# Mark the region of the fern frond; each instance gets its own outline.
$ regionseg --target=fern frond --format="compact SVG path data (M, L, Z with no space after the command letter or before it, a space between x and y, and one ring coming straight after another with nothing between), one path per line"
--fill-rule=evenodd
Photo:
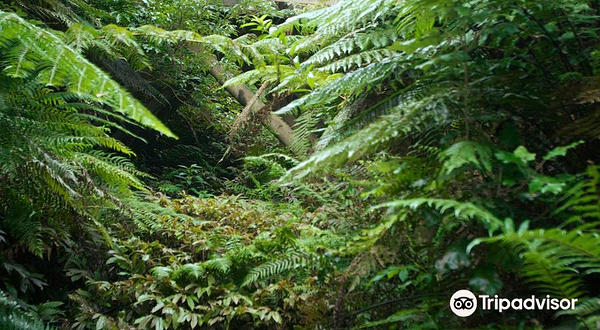
M0 23L4 27L0 32L0 48L7 53L2 59L6 66L5 73L13 77L26 77L37 71L36 81L44 85L57 86L66 86L68 90L80 96L108 106L145 126L156 130L170 137L176 136L138 101L116 82L100 69L91 63L54 33L42 28L37 27L14 14L0 11Z
M221 258L211 259L205 262L201 265L205 268L210 270L214 270L218 271L222 273L228 273L230 269L233 264L231 260L229 258L223 257L219 257Z
M375 321L366 322L359 326L352 328L353 329L368 329L377 327L378 328L385 325L389 325L396 324L409 321L416 319L418 320L424 317L423 314L427 312L430 308L426 306L418 308L412 308L402 309L384 319ZM424 329L422 328L414 328L417 329Z
M164 266L157 266L149 270L149 273L156 277L156 278L161 279L168 277L172 276L171 275L174 271L172 267Z
M178 280L182 278L192 278L196 280L200 279L206 271L205 267L200 264L185 264L175 270L170 276L174 280ZM166 272L161 271L162 274Z
M585 176L566 192L566 199L557 210L554 211L554 215L563 213L569 216L564 225L574 224L581 225L587 222L586 226L592 228L598 226L600 222L600 166L591 165L587 168Z
M335 117L332 119L315 146L315 150L319 151L332 144L350 136L361 129L376 121L383 116L388 115L396 110L413 102L426 97L426 91L433 92L431 87L415 86L409 88L401 89L386 96L374 105L367 108L363 104L373 98L373 95L368 94L364 94L351 104L342 106L338 111Z
M81 52L88 49L92 46L94 42L100 36L97 30L90 26L85 24L72 24L69 28L65 33L65 40L67 44L75 50Z
M93 152L91 153L78 153L74 155L74 159L82 164L101 179L105 183L124 192L128 191L129 186L141 190L146 190L144 184L137 178L142 173L135 170L128 159L114 155L105 154L101 152Z
M341 96L352 97L359 95L371 89L379 83L393 74L402 57L391 57L377 63L373 63L369 65L347 74L342 77L331 82L292 102L275 112L277 114L285 114L299 107L307 107L327 104L335 100ZM278 90L279 87L273 90Z
M396 5L395 1L387 0L367 0L358 2L349 0L343 0L329 7L295 16L276 28L271 34L276 35L294 28L298 28L310 31L314 33L303 39L297 42L292 46L293 54L308 53L320 48L349 33L368 26L374 26L376 22L380 22L385 15L390 13L392 8Z
M424 123L430 126L446 122L446 106L444 102L444 95L437 95L413 101L390 110L391 114L383 117L370 125L345 139L317 153L290 170L280 181L287 182L326 170L357 159L373 151L378 147L389 141L406 135L416 131L421 131Z
M128 63L132 65L136 70L150 69L151 66L142 48L135 40L134 34L126 28L111 24L109 25L103 26L100 31L103 38L103 40L101 40L109 46L104 48L115 49L113 54L124 57L126 58Z
M479 168L490 172L491 168L492 149L488 146L477 142L469 141L463 141L455 144L445 150L440 154L440 158L444 160L443 167L443 171L445 174L449 174L455 170L468 164L472 164Z
M45 324L40 320L35 318L35 316L30 312L24 311L16 302L11 300L6 293L0 290L0 328L4 330L21 330L25 329L34 330L54 330L55 328Z
M292 143L289 148L292 150L295 155L306 155L310 150L312 146L312 137L319 121L318 113L315 111L309 110L302 113L295 121L295 125L292 133Z
M181 42L179 41L196 42L200 43L204 42L203 36L197 33L191 31L183 30L178 30L168 31L152 25L144 25L130 30L134 33L132 34L144 36L154 43L161 44L165 42Z
M375 208L396 208L400 207L405 208L409 208L415 210L424 205L435 208L441 213L443 213L449 210L453 210L454 217L458 219L473 220L478 220L484 223L491 234L503 226L503 222L488 211L469 202L464 202L448 199L422 198L415 198L417 199L397 200L377 205Z
M295 72L295 70L293 67L285 65L278 65L276 66L264 66L257 69L247 71L230 79L224 83L222 87L225 87L233 85L242 84L252 85L258 82L266 82L273 83L279 81L283 77L289 76Z
M589 298L582 300L578 301L575 309L571 310L567 310L557 313L557 315L572 315L577 317L580 321L578 325L577 329L592 329L600 324L600 298L596 297L594 298Z
M395 57L396 52L386 49L375 49L354 54L328 64L319 68L319 70L324 71L328 71L333 73L340 72L347 72L351 70L351 69L363 67L365 65L370 64L376 62L380 62L387 58Z
M500 242L514 248L523 258L525 264L520 273L534 284L536 288L560 297L578 298L584 294L581 276L600 272L600 236L596 233L585 233L579 230L568 231L557 229L542 230L527 230L515 232L508 232L494 237L474 240L471 246L484 242Z
M294 254L286 258L264 263L254 268L247 274L240 286L244 287L260 280L287 272L300 267L304 267L314 262L316 258L312 255L301 253L294 253Z

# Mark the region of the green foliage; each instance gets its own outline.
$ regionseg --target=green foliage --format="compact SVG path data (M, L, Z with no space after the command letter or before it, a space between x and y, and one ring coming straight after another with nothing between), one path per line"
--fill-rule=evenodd
M564 213L571 216L565 221L565 225L570 225L574 224L578 226L585 225L585 227L593 228L598 226L600 218L600 196L599 192L600 180L600 175L598 166L589 166L584 176L565 193L567 198L555 212L559 214Z
M112 194L126 194L131 188L145 189L137 176L141 175L126 158L100 150L102 148L132 156L132 151L117 140L108 135L110 126L121 127L99 117L109 112L90 104L81 103L76 95L70 93L56 92L24 79L4 77L1 94L2 106L0 113L2 117L0 143L6 151L2 153L3 197L20 206L11 208L9 220L2 225L10 234L17 238L35 254L42 256L41 230L38 226L40 219L53 211L42 212L38 211L53 206L57 212L56 217L60 218L60 209L71 210L85 217L90 216L84 205L94 200L109 200ZM96 126L94 122L107 123L103 126ZM29 197L32 193L38 197L34 200Z
M316 173L357 159L372 151L377 147L399 136L405 136L410 133L421 131L420 125L430 124L434 122L445 122L444 115L445 105L441 95L437 95L429 98L413 102L409 104L396 107L397 112L384 117L331 147L316 153L289 171L283 181L302 178L310 173ZM428 110L422 112L423 108Z
M587 297L598 265L596 253L598 192L596 166L589 166L585 178L572 175L586 168L585 161L597 162L594 124L598 124L595 97L594 44L597 34L595 5L587 1L512 2L488 0L470 2L425 0L383 1L341 1L333 6L300 14L271 29L271 35L260 40L280 40L286 50L273 48L266 66L256 62L254 70L231 80L254 83L264 71L263 81L279 83L270 92L276 96L292 94L296 97L275 113L297 116L293 146L309 156L284 174L281 182L290 187L345 169L367 165L367 179L345 178L350 184L369 188L361 195L374 212L380 212L381 220L360 225L353 241L341 250L341 254L356 256L356 271L347 271L349 289L337 294L342 298L358 288L360 292L394 292L389 294L400 298L407 290L416 295L447 287L457 290L469 282L473 289L519 287L519 280L511 280L507 272L515 272L538 291L561 297ZM447 298L432 298L418 308L363 313L356 316L367 328L392 324L398 328L461 327L442 312L435 314L429 309ZM409 279L390 278L396 285L372 281L368 291L360 284L373 269L416 263L419 275L436 274L435 280L408 284ZM470 247L483 241L494 245L488 249L478 249L467 255L467 241L479 236ZM471 324L506 326L505 320L480 320ZM282 64L294 69L273 73L271 67ZM315 143L311 142L306 133L324 132ZM373 255L378 264L367 262L361 254ZM521 230L515 230L512 218L518 219ZM294 41L286 38L290 33L300 37ZM581 327L588 321L576 316ZM357 310L365 306L357 301Z
M245 325L252 328L282 324L293 324L302 318L297 308L319 291L313 284L312 276L327 276L313 273L318 264L308 264L313 258L303 251L323 242L319 238L323 231L305 228L288 219L291 215L275 214L276 205L236 201L232 199L200 199L189 197L179 200L171 200L161 196L162 202L175 210L193 216L164 219L161 226L150 237L147 232L134 237L120 228L111 233L116 239L117 249L111 251L107 264L111 271L120 274L120 279L112 281L96 280L90 272L86 276L87 289L73 294L70 298L82 305L77 314L78 328L98 326L100 321L104 327L157 328L170 329L183 326L193 328L220 329L222 324L233 328ZM132 313L123 314L109 307L133 304ZM292 228L280 229L285 223ZM269 261L277 257L284 261Z
M147 175L137 170L130 161L133 151L111 135L112 130L135 136L126 126L147 126L174 138L172 132L107 74L83 56L82 51L96 48L113 57L135 50L129 58L140 68L147 67L143 53L127 30L114 26L108 26L99 31L81 24L75 24L65 33L39 27L11 13L1 12L2 28L0 43L3 53L0 65L3 69L0 97L0 144L3 150L0 154L0 169L2 177L2 227L11 238L37 256L50 255L55 246L67 245L70 230L82 226L89 232L98 232L108 244L111 240L100 220L103 210L120 209L125 214L137 214L138 224L142 224L146 218L134 210L137 197L132 190L147 190L139 178ZM125 200L133 205L124 207Z
M449 174L454 170L462 167L468 164L472 164L479 168L487 171L491 171L491 164L490 159L492 155L492 151L489 147L473 142L463 141L465 142L458 142L447 149L440 155L444 160L444 170L445 174Z
M49 286L43 273L53 270L41 269L36 264L22 265L18 259L32 256L45 260L59 256L64 249L71 250L76 244L73 239L85 238L90 245L113 244L105 226L111 221L105 219L106 213L115 212L122 218L134 217L137 224L144 228L150 223L146 216L149 212L135 210L136 206L144 205L135 191L148 191L140 178L148 176L137 170L130 160L135 152L110 134L115 131L136 137L128 128L147 126L174 138L172 132L107 74L91 62L80 52L94 45L115 56L139 47L116 27L107 27L101 34L95 30L78 25L65 34L35 25L12 13L0 12L1 25L0 40L2 74L0 78L0 176L2 183L0 190L0 227L2 231L2 272L0 276L7 290L13 296L24 300ZM39 314L46 317L63 312L48 303L37 306ZM77 259L72 253L62 263Z
M20 308L16 302L12 300L2 291L0 291L0 328L7 330L21 330L25 329L38 330L54 330L55 328L45 324L34 316L31 312L27 312Z
M2 59L5 67L5 74L10 77L19 78L33 77L40 84L59 87L66 86L68 92L74 93L77 97L107 106L139 123L144 126L152 128L168 136L175 137L168 128L157 119L138 101L100 69L91 63L79 53L67 45L55 32L37 27L12 13L0 12L0 21L3 26L0 44L4 54Z
M230 8L210 1L95 1L45 1L32 4L22 1L2 5L0 40L0 202L0 286L29 311L22 318L15 302L3 321L43 327L36 319L74 329L324 329L595 328L600 320L596 284L600 263L599 237L598 98L597 4L589 1L413 0L344 0L285 19L272 2L245 0ZM274 148L260 137L240 135L240 139L261 140L265 146L242 152L227 147L227 133L240 107L222 89L235 84L260 85L261 100L293 126L289 150ZM576 308L568 311L479 311L467 320L454 316L446 304L454 291L467 288L477 294L522 297L538 294L580 299ZM229 71L245 71L221 85L206 74L217 58ZM141 104L150 103L182 139L177 142L165 138L175 136ZM104 67L142 99L138 101L99 67ZM136 163L156 177L149 177L132 164L133 149L144 157ZM150 142L125 144L129 137ZM162 134L139 132L144 126Z
M454 200L420 198L420 199L397 200L379 205L378 207L404 207L414 209L416 209L422 205L427 205L439 210L440 214L448 210L454 210L453 215L459 219L461 218L469 220L474 219L482 221L491 234L502 226L502 222L492 214L470 203L459 202Z
M272 90L277 92L292 91L307 83L302 77L318 70L337 72L341 67L348 71L342 78L332 79L282 108L277 113L287 113L296 109L318 108L324 121L360 101L359 95L374 96L383 89L397 89L393 96L402 101L386 106L385 113L399 112L399 116L385 117L372 124L373 128L350 136L343 142L315 155L307 162L300 165L297 170L307 169L311 171L335 166L374 151L391 139L397 140L416 130L420 122L405 122L406 114L427 118L428 127L448 127L458 122L470 131L476 120L488 121L503 117L502 113L487 114L484 109L495 109L495 104L505 104L500 95L533 100L523 105L537 106L535 99L546 98L539 93L545 93L544 84L530 84L525 92L504 90L495 87L496 79L488 79L494 75L511 78L510 68L523 68L527 77L534 79L551 73L519 61L522 51L517 47L511 47L499 57L479 48L515 45L517 38L527 38L514 33L515 25L537 34L540 28L539 21L530 18L539 15L552 21L562 18L546 16L552 5L546 2L538 8L536 13L522 12L508 3L489 1L483 1L463 6L459 2L437 7L435 1L411 1L398 6L392 1L371 1L360 3L345 1L331 7L297 16L278 27L271 35L275 39L288 30L310 31L306 36L288 46L288 53L309 56L298 65L296 72L283 78L281 84ZM585 28L590 16L584 4L580 6L564 3L564 14L583 15L572 19ZM430 101L411 100L409 96L425 85L429 86ZM542 49L556 45L547 43L560 36L550 36L536 44ZM536 57L534 61L554 61L552 56L541 58L536 54L526 53L522 56ZM512 12L517 16L510 23L503 23L505 15ZM337 124L337 130L346 130L353 126ZM564 43L572 43L575 49L577 40L564 39ZM449 25L447 29L435 25L435 21ZM586 63L582 60L578 69L586 71ZM338 104L336 111L323 105ZM492 19L488 18L487 11L496 12ZM301 85L289 85L291 80L297 80ZM572 64L566 63L567 69L573 69ZM479 93L487 98L475 97ZM469 30L474 26L481 26L474 30ZM348 152L356 157L347 157Z
M582 321L579 327L581 329L592 328L597 325L600 318L599 304L600 306L599 298L590 298L583 301L573 310L566 311L559 313L562 315L577 315Z
M97 7L96 4L92 5L90 1L82 0L42 0L33 2L25 0L19 0L15 1L11 1L9 9L18 12L22 15L26 13L35 17L42 17L48 21L55 23L63 24L68 26L74 24L93 21L99 18L107 18L111 16L108 13Z
M471 243L471 247L483 242L493 243L498 242L509 245L519 255L523 258L525 265L520 272L540 290L561 297L583 297L586 293L581 277L600 271L600 261L599 238L597 234L598 224L597 220L598 216L597 210L600 205L597 201L598 195L597 191L587 192L582 188L582 183L595 189L598 184L597 166L590 166L585 177L566 193L567 198L563 206L555 211L557 215L570 208L571 216L564 222L564 226L576 226L571 229L548 229L528 230L529 221L523 222L518 230L514 230L511 219L505 227L503 234L484 239L478 239ZM582 197L593 202L585 206L576 204L582 201Z
M561 230L532 230L522 232L501 234L490 239L480 240L487 242L494 242L498 241L508 244L516 249L518 254L523 257L525 265L520 272L533 283L534 287L542 292L551 294L555 296L572 298L584 296L585 292L580 276L598 272L600 265L600 255L598 249L598 235L582 233L578 230L567 231Z
M242 286L246 286L251 284L259 280L283 273L288 272L302 266L306 267L309 264L315 260L305 255L300 254L298 255L293 255L286 259L273 261L265 263L251 270L242 283Z
M218 185L217 183L219 180L217 176L219 173L217 167L212 167L208 164L203 164L204 166L196 164L192 164L189 166L179 165L178 168L162 176L170 181L161 182L157 189L160 191L169 194L188 192L200 197L210 197L211 195L208 190ZM177 182L177 184L173 184L172 181Z
M98 30L83 24L72 24L65 33L65 38L68 45L79 52L86 51L95 54L113 59L119 59L123 58L137 70L150 69L150 64L141 46L135 40L133 35L128 29L111 24L105 26Z

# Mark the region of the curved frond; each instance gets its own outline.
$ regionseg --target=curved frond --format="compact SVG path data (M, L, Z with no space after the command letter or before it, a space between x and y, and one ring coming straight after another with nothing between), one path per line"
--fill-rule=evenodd
M6 65L5 73L13 77L27 77L37 72L35 80L43 85L54 86L66 86L69 91L83 98L92 100L110 107L144 126L154 129L170 137L176 136L137 100L108 75L90 62L74 49L70 47L56 34L42 28L37 27L14 14L0 11L0 24L4 27L0 31L0 48L3 52L2 61Z

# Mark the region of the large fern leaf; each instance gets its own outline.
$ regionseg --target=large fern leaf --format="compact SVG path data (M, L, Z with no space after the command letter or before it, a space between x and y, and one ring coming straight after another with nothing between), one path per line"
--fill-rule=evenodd
M142 125L156 130L170 137L176 136L137 100L107 74L90 62L78 52L69 46L54 32L36 26L26 21L15 14L0 11L0 48L3 52L2 61L5 66L5 73L13 77L26 77L36 72L35 79L41 84L51 86L64 86L70 91L81 97L106 105L123 114Z

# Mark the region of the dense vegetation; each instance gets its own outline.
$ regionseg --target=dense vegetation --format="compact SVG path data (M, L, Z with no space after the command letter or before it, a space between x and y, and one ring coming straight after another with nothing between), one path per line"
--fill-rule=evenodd
M0 329L551 329L600 329L600 36L600 3L592 0L342 0L330 6L293 6L258 0L242 0L228 5L212 0L13 0L0 3ZM458 289L506 297L546 296L579 299L576 309L565 311L478 311L468 319L455 316L448 307L449 297Z

